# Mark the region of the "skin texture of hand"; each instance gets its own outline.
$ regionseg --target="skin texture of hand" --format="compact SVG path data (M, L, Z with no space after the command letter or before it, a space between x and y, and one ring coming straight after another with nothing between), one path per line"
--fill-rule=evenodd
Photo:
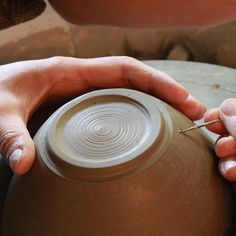
M205 112L205 106L191 96L186 89L178 84L166 74L156 70L132 58L126 57L109 57L90 59L79 59L68 57L55 57L39 60L18 62L0 66L0 152L12 169L17 174L23 174L27 172L32 165L35 154L34 144L26 127L28 121L34 112L40 105L58 102L74 97L95 89L120 87L136 89L153 95L165 101L179 110L193 120L201 118Z
M214 132L220 135L220 136L216 143L215 148L216 155L220 158L219 169L223 177L230 181L236 182L236 99L231 98L226 100L221 104L220 108L212 109L207 112L204 117L204 121L208 121L219 118L221 122L211 125L207 127L210 131Z

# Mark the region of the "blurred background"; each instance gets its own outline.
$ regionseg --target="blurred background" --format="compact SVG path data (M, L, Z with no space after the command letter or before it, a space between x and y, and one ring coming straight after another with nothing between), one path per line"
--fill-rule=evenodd
M52 7L47 2L47 9L38 17L25 23L0 31L0 64L23 60L43 58L57 55L78 57L85 58L105 56L126 55L134 57L142 60L153 59L162 59L205 62L215 64L236 68L236 45L235 41L236 35L236 20L214 26L198 28L174 29L169 28L156 30L152 29L139 29L118 27L100 26L79 26L68 23L58 15Z

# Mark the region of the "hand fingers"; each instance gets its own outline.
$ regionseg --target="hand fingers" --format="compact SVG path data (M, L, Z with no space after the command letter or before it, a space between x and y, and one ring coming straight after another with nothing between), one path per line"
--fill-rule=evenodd
M231 98L224 101L220 107L219 113L222 121L229 134L236 138L236 99Z
M26 128L25 124L19 116L11 114L5 114L0 117L0 147L1 153L5 160L16 174L24 174L29 170L32 165L35 155L35 151L34 144Z
M1 67L4 76L0 78L2 90L10 94L11 102L2 92L1 96L0 137L0 151L12 168L15 173L22 174L27 172L32 165L35 154L34 146L26 127L26 124L33 111L42 103L50 99L59 100L79 95L90 90L100 88L107 88L124 87L136 89L153 95L167 102L181 111L191 119L198 119L205 113L205 106L201 103L189 95L188 91L174 81L171 77L144 64L134 59L126 57L111 57L91 59L80 59L64 57L57 57L48 59L33 61L27 61L18 63L14 63ZM3 112L6 107L7 112Z
M196 120L202 118L206 110L206 107L201 103L193 97L190 95L185 99L187 100L180 102L182 103L176 104L172 104L174 107L181 111L192 120Z
M230 181L236 181L236 99L226 99L222 104L219 109L212 109L207 112L204 117L205 122L215 119L219 119L222 121L207 127L210 131L223 135L228 134L227 136L223 136L218 139L215 148L216 155L221 158L219 165L219 169L223 177Z
M219 170L222 176L226 179L230 181L236 181L236 141L232 136L226 135L228 136L221 136L217 141L215 147L215 151L217 156L221 158L219 162ZM221 135L225 135L228 134L223 122L218 122L216 123L205 127L209 130L213 132ZM204 116L204 122L207 122L216 119L220 119L220 115L219 110L218 108L215 108L208 111L207 112Z
M59 61L53 63L54 68L51 72L51 76L53 76L53 80L50 92L50 96L55 98L68 96L69 95L76 95L89 90L99 88L123 87L136 89L153 95L167 102L181 111L190 118L195 120L201 118L205 112L205 106L201 103L189 95L188 91L177 83L171 77L164 73L156 70L134 59L127 57L108 57L83 60L84 59L68 58L62 58L64 57L55 59Z
M235 182L236 180L236 156L232 156L234 157L230 157L223 159L221 159L219 163L219 168L220 172L224 178L230 181Z
M236 155L236 139L234 137L230 136L225 136L227 137L221 137L217 142L215 146L215 151L217 156L221 158L224 158Z
M223 135L228 133L224 126L225 125L221 122L219 122L206 126L207 129L213 132L218 134ZM213 108L215 109L211 109L206 112L204 116L204 122L208 122L216 119L220 119L219 109L217 108Z

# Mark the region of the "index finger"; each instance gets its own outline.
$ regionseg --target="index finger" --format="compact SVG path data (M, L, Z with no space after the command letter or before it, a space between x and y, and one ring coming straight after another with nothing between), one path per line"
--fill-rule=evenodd
M152 95L163 100L178 109L193 120L201 118L205 112L205 107L202 103L191 96L188 91L168 75L149 66L135 59L127 57L106 57L102 58L88 59L64 58L60 58L59 65L53 71L53 86L51 86L50 94L56 97L61 97L76 94L76 95L93 89L122 87L135 89Z

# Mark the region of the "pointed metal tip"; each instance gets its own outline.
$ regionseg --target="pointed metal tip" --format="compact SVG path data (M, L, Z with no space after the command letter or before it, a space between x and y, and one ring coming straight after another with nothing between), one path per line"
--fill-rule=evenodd
M206 122L204 123L199 125L195 125L186 129L183 129L179 128L179 133L183 133L193 130L201 128L206 126L209 125L219 122L221 121L218 119L216 119L208 122Z

